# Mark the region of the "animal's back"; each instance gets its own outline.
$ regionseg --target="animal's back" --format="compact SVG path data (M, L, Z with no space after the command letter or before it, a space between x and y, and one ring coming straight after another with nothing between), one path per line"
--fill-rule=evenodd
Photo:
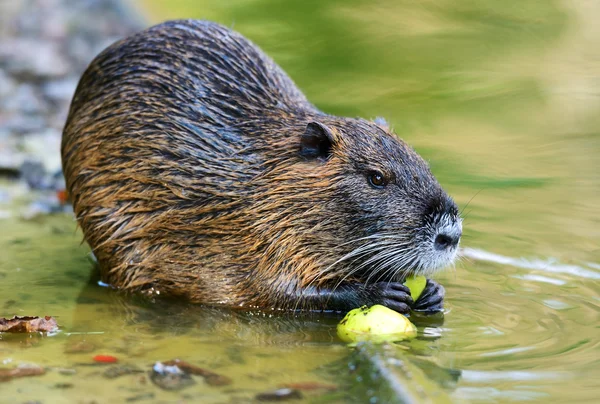
M302 109L315 110L287 75L267 56L251 42L239 34L213 22L192 20L176 20L157 25L114 44L101 53L83 76L72 105L76 107L97 98L121 93L121 99L130 95L143 95L145 100L160 95L173 102L190 103L189 95L192 91L196 96L195 105L189 105L189 111L199 114L216 124L235 123L235 116L246 118L253 113L260 117L271 108L289 109L295 112ZM205 109L201 106L215 104L216 109ZM179 81L171 81L169 77L177 77ZM172 86L163 86L165 80ZM106 105L102 99L97 104ZM169 105L159 104L163 108Z
M264 171L264 132L260 130L281 121L281 116L317 112L285 73L269 58L244 37L215 23L189 20L166 22L114 44L99 55L83 75L72 103L69 119L65 128L62 148L65 177L73 198L76 215L88 242L97 256L106 281L120 287L144 290L159 282L163 290L174 284L172 294L203 296L201 300L225 302L236 297L229 292L226 284L239 284L240 273L233 263L218 277L207 273L227 256L239 254L230 236L238 227L253 191L249 181ZM197 290L183 290L179 285L191 282L190 277L196 277ZM178 249L194 250L198 255L176 254ZM215 242L228 236L230 241ZM278 115L274 123L269 114ZM221 297L217 289L229 295Z

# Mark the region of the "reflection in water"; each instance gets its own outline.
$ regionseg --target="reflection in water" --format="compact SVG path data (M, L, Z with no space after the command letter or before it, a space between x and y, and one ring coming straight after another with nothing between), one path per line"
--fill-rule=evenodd
M474 259L480 261L486 261L505 265L509 265L520 268L535 270L551 273L563 273L572 275L578 277L586 278L594 280L600 279L600 272L594 271L594 264L589 262L581 266L575 265L567 265L558 263L555 259L539 260L527 260L523 258L514 258L492 253L477 249L469 248L465 248L461 251L462 256ZM542 277L530 274L524 276L524 279L543 281L550 283L563 284L562 281L553 279L548 277Z
M106 312L123 327L134 327L138 331L142 329L154 336L192 335L196 338L219 341L226 341L248 345L302 345L307 342L328 344L337 340L335 336L335 327L340 318L338 314L329 314L303 313L290 314L278 311L272 312L245 310L236 310L198 305L191 305L175 301L156 299L151 300L144 297L133 297L108 288L99 287L92 281L82 289L73 312L71 330L76 331L92 330L97 327L106 328L110 324L103 324L100 319L106 320ZM98 315L90 315L94 311Z

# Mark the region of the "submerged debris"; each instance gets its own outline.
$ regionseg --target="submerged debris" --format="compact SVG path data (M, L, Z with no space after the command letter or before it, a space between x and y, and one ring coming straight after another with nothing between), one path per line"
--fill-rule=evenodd
M113 366L107 369L102 373L105 378L113 379L125 375L140 373L145 372L139 368L135 366L127 365L120 365L118 366Z
M149 374L150 380L156 385L162 389L171 391L178 390L191 386L196 383L189 374L185 372L175 365L165 365L160 362L156 362Z
M73 388L74 386L74 384L72 383L56 383L54 386L54 388L59 389L66 389Z
M77 370L72 368L53 368L51 369L62 375L73 375L77 374Z
M176 366L183 371L190 374L195 375L202 376L207 384L214 386L220 386L227 385L232 383L232 381L229 377L218 374L206 369L202 368L181 360L177 359L166 361L161 363L165 366Z
M4 382L14 379L12 378L35 376L42 375L45 373L45 369L41 367L34 365L22 365L12 369L0 369L0 382Z
M161 362L156 362L150 374L151 381L158 386L166 390L178 390L195 383L191 375L203 377L206 384L213 386L224 386L232 383L231 379L227 377L178 359L175 359L167 361Z
M68 345L65 349L64 353L86 353L94 351L96 349L96 345L88 341L82 340L76 340L74 341L68 341Z
M154 399L155 396L154 393L148 392L150 393L144 393L130 397L126 398L125 402L135 402L145 400L149 400Z
M312 381L308 382L288 383L282 385L281 387L298 390L305 391L316 391L320 390L327 391L336 391L338 388L338 386L333 384L329 384L318 382L313 382Z
M274 391L268 392L260 393L255 396L258 401L270 401L268 402L283 401L301 399L304 397L298 390L294 389L287 388L283 388Z
M55 331L59 328L56 321L53 317L47 316L43 318L35 316L15 316L9 319L4 318L0 318L0 332L20 333L43 332L50 332Z

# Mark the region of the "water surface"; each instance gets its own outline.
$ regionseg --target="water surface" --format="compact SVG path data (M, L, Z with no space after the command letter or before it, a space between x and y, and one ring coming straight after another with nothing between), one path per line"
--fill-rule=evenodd
M442 370L430 375L458 402L592 402L598 397L600 372L598 334L600 285L600 135L600 3L588 1L365 1L232 1L133 1L153 23L168 18L206 18L232 26L255 42L284 67L312 102L326 112L349 116L385 117L401 137L414 146L430 163L435 175L464 210L463 257L456 267L436 277L447 289L447 311L443 325L421 325L422 339L403 345L415 359L422 359ZM200 385L175 394L154 389L155 398L171 401L186 397L216 402L247 400L258 392L287 383L319 380L342 385L347 382L335 366L347 358L350 350L336 340L333 318L294 319L204 310L188 306L138 302L88 282L91 267L71 216L62 215L26 222L14 218L2 220L0 238L1 303L6 314L53 314L65 331L51 338L0 341L0 358L7 364L29 363L78 369L74 377L51 371L38 385L24 378L2 387L13 401L49 397L66 400L114 395L123 399L149 390L136 375L109 381L102 379L100 368L85 365L95 353L109 353L146 369L155 361L180 357L235 378L233 386L222 388ZM67 348L83 338L96 347L90 352L66 353ZM73 389L58 389L52 386L72 379ZM448 377L447 368L461 372L459 377Z

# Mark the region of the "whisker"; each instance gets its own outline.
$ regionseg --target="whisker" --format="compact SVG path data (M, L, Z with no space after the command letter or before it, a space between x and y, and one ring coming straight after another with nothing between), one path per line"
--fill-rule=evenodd
M389 263L390 269L394 271L394 278L399 278L404 279L411 273L411 269L414 265L413 263L418 255L418 250L414 249L408 255L404 256L399 255L396 259ZM398 276L399 273L402 276Z
M377 253L367 260L359 265L355 267L337 282L333 289L334 290L338 287L347 279L351 276L358 272L359 272L367 265L371 263L380 252L377 252ZM372 251L366 251L365 254L375 252L371 250Z
M385 248L389 244L385 241L381 241L383 242L369 243L362 245L351 251L327 267L318 272L305 287L312 287L315 282L322 278L322 276L330 271L335 266L342 262L353 258L355 262L365 255L374 253L381 249ZM391 235L374 235L354 240L353 242L369 239L382 239L391 238ZM360 269L356 267L356 269L347 274L336 284L332 290L333 291L346 279Z
M460 210L459 215L460 216L462 216L462 214L464 211L469 205L474 198L486 188L482 188L474 194L463 208Z
M385 253L381 256L377 256L370 260L363 264L363 265L371 263L369 261L381 261L378 265L374 267L365 282L365 286L368 284L372 276L376 275L381 271L387 271L388 267L393 269L395 267L391 264L398 260L398 257L404 258L405 256L406 249L401 249L395 248ZM414 255L414 250L409 250L408 257ZM396 258L391 262L385 261L390 258ZM380 276L377 281L382 278L380 274ZM399 245L395 245L396 248Z

